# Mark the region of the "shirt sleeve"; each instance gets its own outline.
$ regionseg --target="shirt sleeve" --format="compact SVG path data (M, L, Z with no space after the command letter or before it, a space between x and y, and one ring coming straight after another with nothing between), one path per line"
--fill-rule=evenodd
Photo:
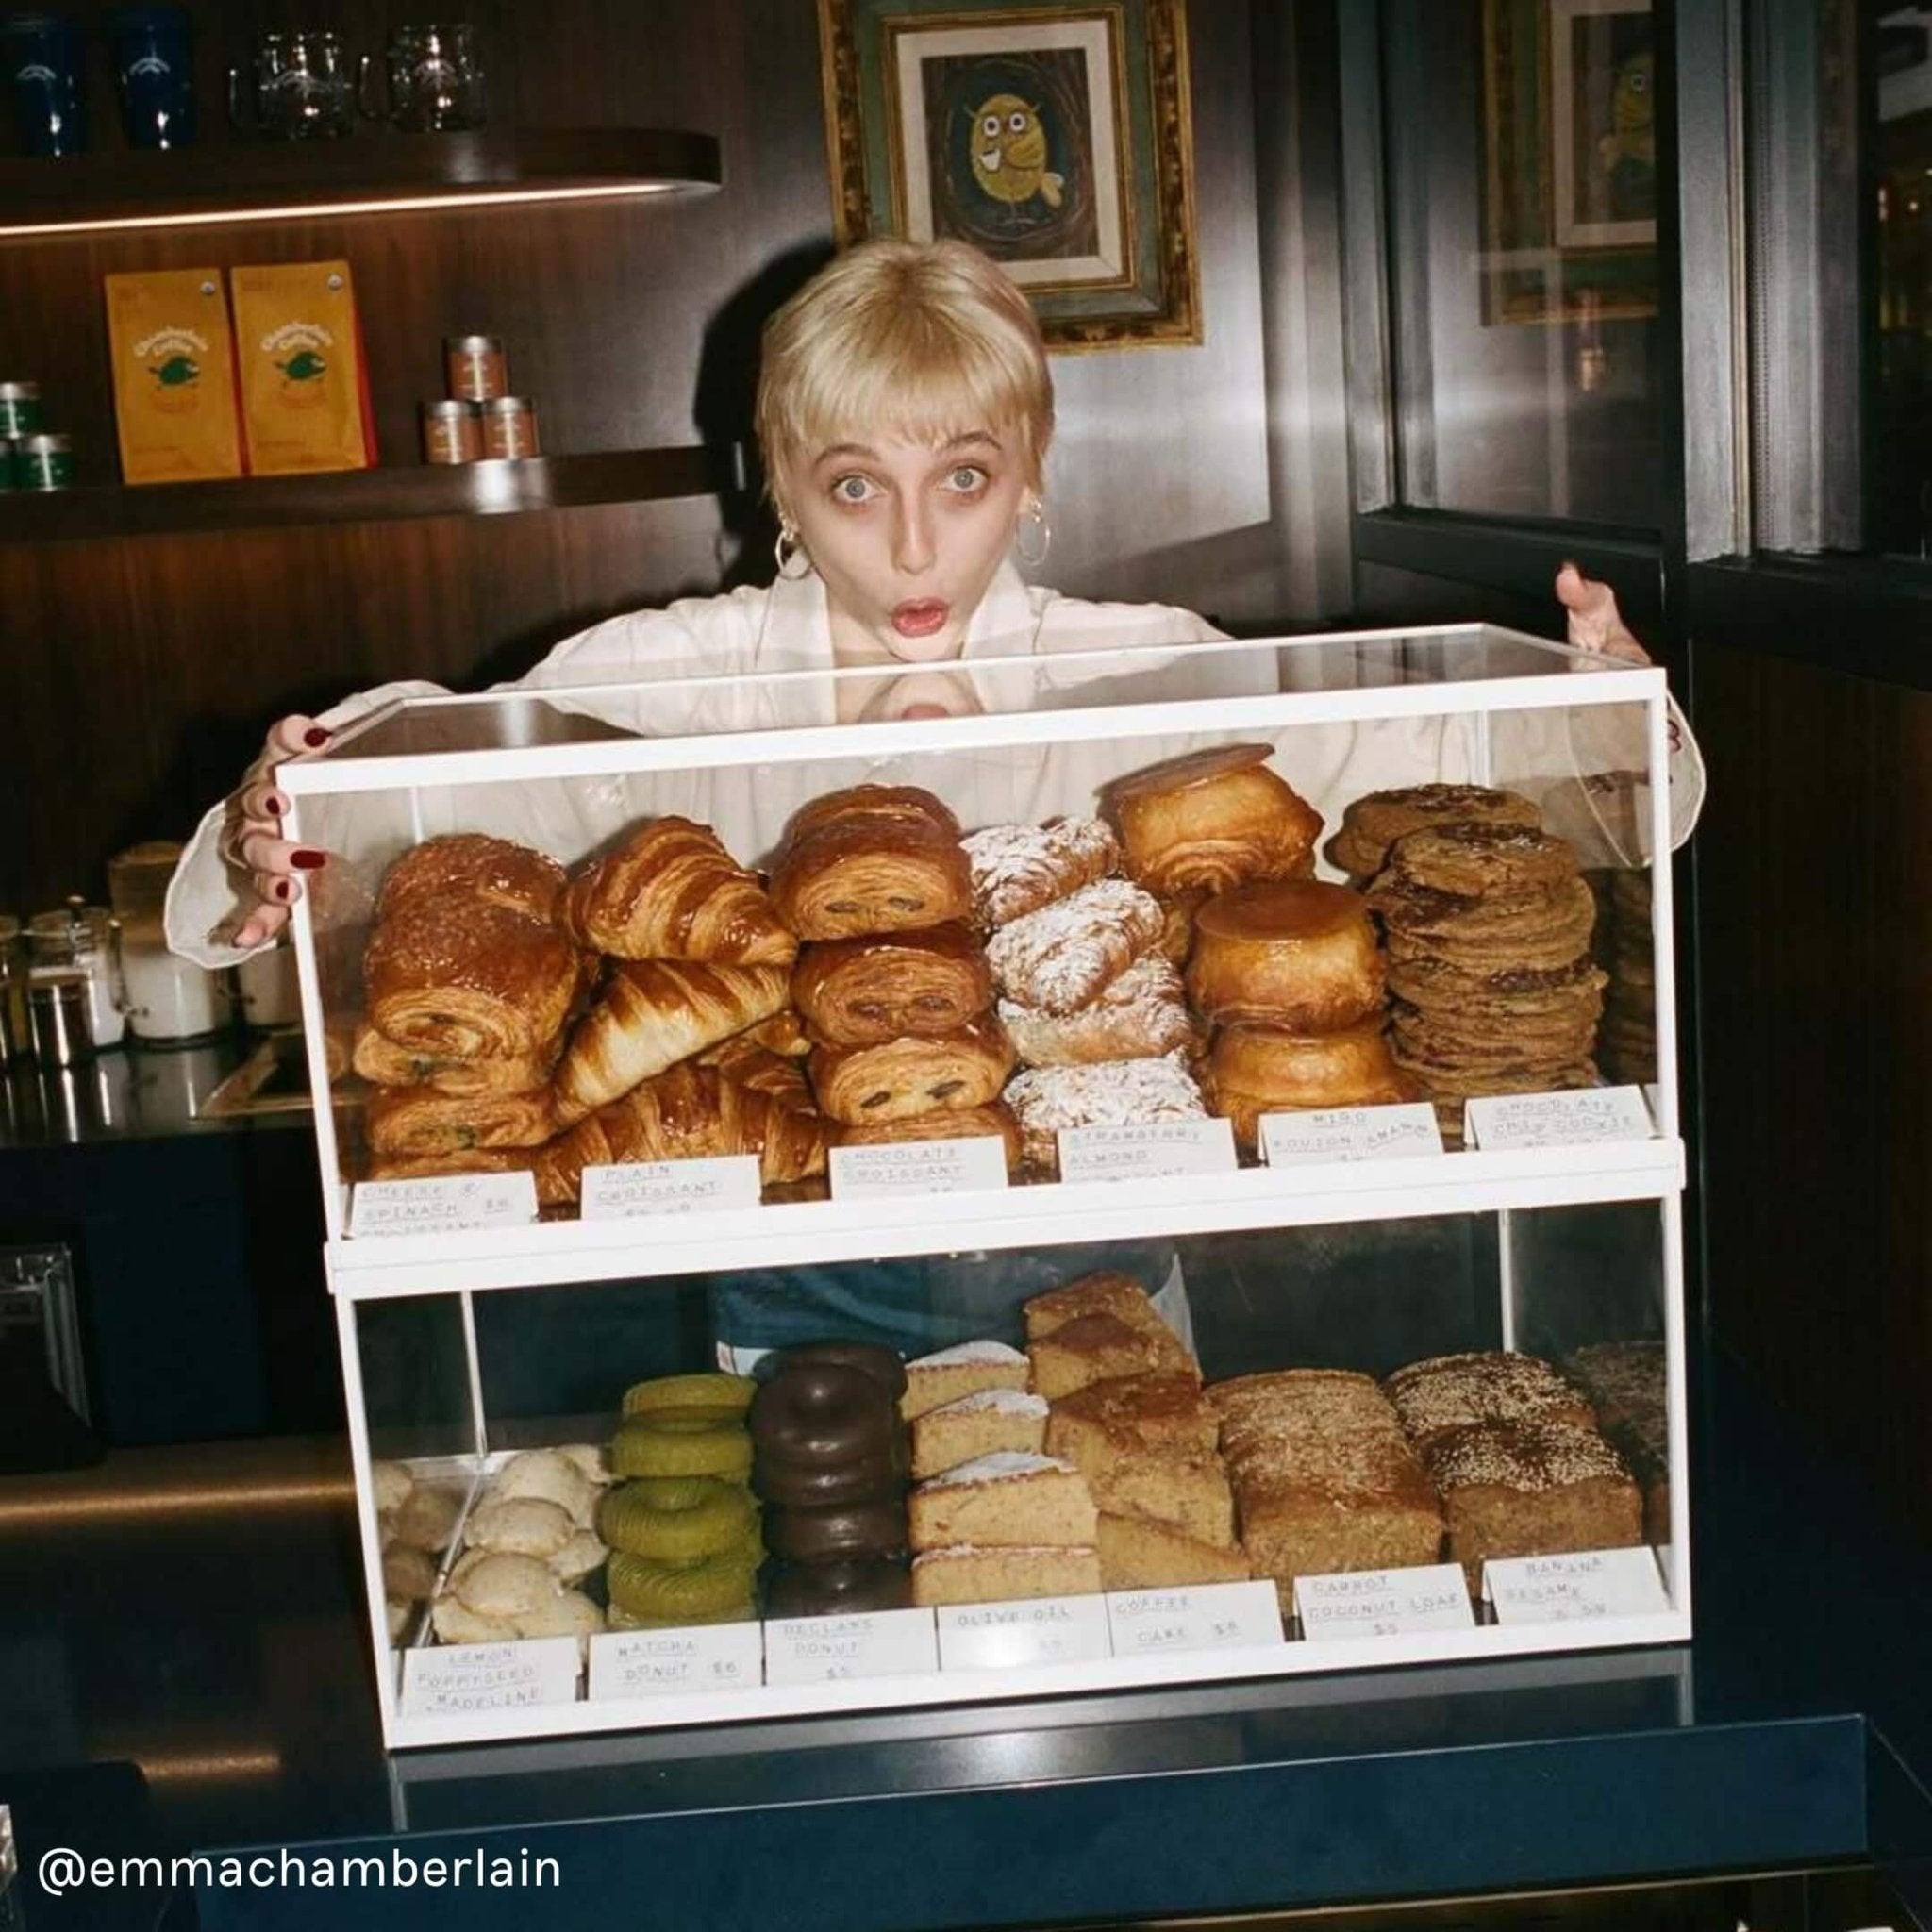
M220 849L229 802L225 797L205 812L170 881L165 903L165 932L170 950L209 970L230 967L265 947L242 949L220 937L236 923L253 898L246 871L228 862ZM403 680L352 695L318 716L318 722L334 732L399 698L441 695L444 688L424 680Z

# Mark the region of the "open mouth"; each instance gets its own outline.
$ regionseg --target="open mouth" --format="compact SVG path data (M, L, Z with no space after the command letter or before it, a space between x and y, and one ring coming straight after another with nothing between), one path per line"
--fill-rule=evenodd
M891 622L896 632L903 637L913 639L932 636L943 627L949 615L949 606L941 600L908 601L895 607L891 614Z

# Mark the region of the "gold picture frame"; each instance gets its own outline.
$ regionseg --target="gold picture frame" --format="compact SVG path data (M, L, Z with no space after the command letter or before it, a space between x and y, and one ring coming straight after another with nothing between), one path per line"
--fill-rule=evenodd
M955 235L998 258L1026 291L1050 347L1063 351L1201 342L1203 336L1195 226L1185 0L1094 0L1094 4L981 5L973 0L819 0L822 62L835 231L840 246L885 232L923 241Z
M1658 312L1654 113L1655 30L1651 0L1483 0L1483 207L1484 322L1491 324L1539 324L1648 318Z

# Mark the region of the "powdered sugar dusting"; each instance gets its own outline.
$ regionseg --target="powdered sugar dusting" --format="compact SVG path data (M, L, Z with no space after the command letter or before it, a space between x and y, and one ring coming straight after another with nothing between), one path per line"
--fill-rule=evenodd
M1008 1389L995 1389L972 1393L927 1411L924 1420L946 1416L991 1412L1031 1418L1042 1418L1049 1412L1046 1398L1026 1391Z
M993 1340L979 1340L960 1343L917 1358L908 1363L908 1372L923 1369L935 1369L974 1364L996 1364L1004 1366L1024 1366L1025 1358L1024 1352Z
M933 1477L919 1486L922 1491L1008 1481L1051 1474L1073 1475L1078 1474L1074 1465L1059 1458L1026 1451L1000 1450L981 1456Z
M1165 922L1158 901L1126 880L1104 878L996 930L988 944L988 958L1005 994L1017 1001L1060 1016L1087 1005L1160 938Z
M1119 861L1119 848L1111 829L1096 818L1073 818L1040 825L1011 824L990 826L971 835L962 842L970 864L975 909L984 924L998 926L1034 911L1114 871Z
M1106 1061L1079 1066L1029 1069L1009 1082L1005 1096L1028 1135L1050 1133L1077 1126L1135 1124L1162 1121L1205 1118L1208 1113L1199 1089L1178 1051L1160 1058Z

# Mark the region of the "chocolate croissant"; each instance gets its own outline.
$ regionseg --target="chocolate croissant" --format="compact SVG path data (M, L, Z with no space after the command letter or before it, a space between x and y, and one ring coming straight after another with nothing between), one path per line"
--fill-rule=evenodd
M1012 1047L1000 1024L990 1015L981 1015L958 1031L939 1039L898 1038L876 1045L851 1048L815 1047L808 1062L812 1087L822 1109L835 1121L858 1126L936 1111L982 1108L996 1098L1016 1062Z
M457 1098L529 1092L547 1085L563 1045L560 1033L530 1053L505 1058L458 1059L403 1048L365 1022L356 1028L352 1059L353 1071L375 1085L397 1088L423 1087Z
M924 928L965 918L971 911L971 875L955 820L941 802L915 788L859 787L816 801L793 817L771 871L771 895L782 923L803 940L829 940Z
M381 916L364 955L364 974L369 1020L382 1035L409 1053L454 1060L512 1059L541 1052L562 1029L579 989L581 963L576 948L554 926L487 898L408 896L397 913Z
M558 901L558 924L583 946L622 958L678 958L734 964L789 964L797 953L797 941L786 931L756 874L738 864L710 829L679 816L665 816L637 829L620 847L576 873Z
M949 924L915 932L818 942L806 946L792 974L792 997L817 1041L835 1046L868 1046L904 1036L937 1038L956 1031L992 1004L992 978L982 949L962 925Z
M458 1098L423 1089L379 1089L370 1096L364 1118L365 1136L372 1153L384 1156L425 1157L483 1149L535 1147L548 1140L555 1130L547 1091Z
M670 1068L584 1120L539 1152L532 1161L540 1202L548 1207L578 1200L586 1166L749 1154L758 1156L763 1183L793 1183L824 1173L830 1128L808 1106L797 1108L724 1075L720 1069L687 1061Z
M715 966L674 960L621 961L607 983L598 1002L575 1029L555 1077L556 1109L559 1124L571 1125L680 1060L770 1017L786 1004L790 975L783 966Z

